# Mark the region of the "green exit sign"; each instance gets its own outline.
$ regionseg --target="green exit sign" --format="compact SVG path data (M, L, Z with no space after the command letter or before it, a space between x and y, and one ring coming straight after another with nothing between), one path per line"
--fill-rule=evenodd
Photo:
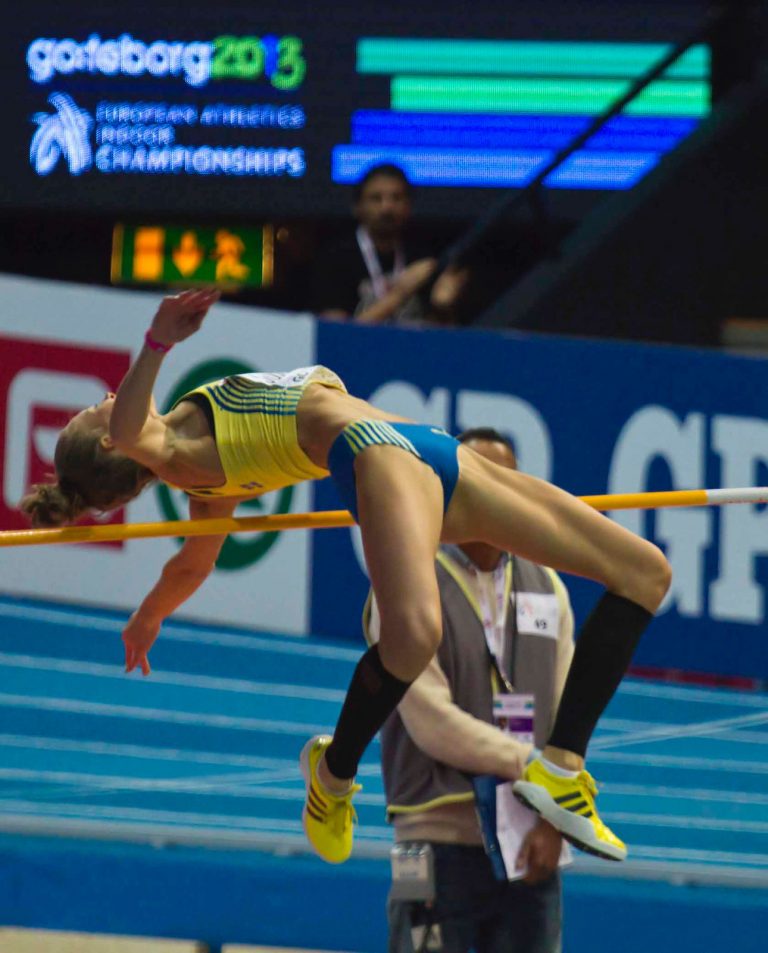
M268 287L272 285L274 246L272 226L266 225L260 228L222 227L218 228L158 225L131 225L117 224L113 231L111 281L117 284L183 284L189 286L199 284L227 287Z

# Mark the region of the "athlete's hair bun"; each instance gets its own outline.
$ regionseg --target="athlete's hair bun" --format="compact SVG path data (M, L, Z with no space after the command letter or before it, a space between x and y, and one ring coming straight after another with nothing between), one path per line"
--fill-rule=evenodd
M55 527L72 523L88 509L87 505L75 488L65 482L63 487L61 483L33 485L32 491L21 500L20 509L29 516L32 526L36 528L43 527Z

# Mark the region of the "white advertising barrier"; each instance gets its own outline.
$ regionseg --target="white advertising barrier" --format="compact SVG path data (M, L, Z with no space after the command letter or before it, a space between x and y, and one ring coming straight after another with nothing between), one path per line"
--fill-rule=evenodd
M138 349L161 295L87 287L0 276L0 531L28 526L17 505L31 483L44 481L52 472L52 459L58 432L74 413L116 389ZM308 629L309 533L231 535L226 544L217 569L204 586L179 610L180 617L305 635ZM127 610L135 608L158 577L164 562L179 549L177 539L156 539L107 544L14 548L0 550L0 592L11 595L54 599ZM206 380L243 370L288 369L313 363L315 351L314 324L311 318L217 303L200 332L177 347L164 360L155 393L159 407L164 410L176 396ZM143 522L188 517L185 495L155 485L109 520ZM242 505L236 515L254 515L311 509L311 489L302 484Z

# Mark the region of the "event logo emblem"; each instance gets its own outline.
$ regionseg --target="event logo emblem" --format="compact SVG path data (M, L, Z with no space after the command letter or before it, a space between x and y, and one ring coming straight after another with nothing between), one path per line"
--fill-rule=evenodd
M32 118L38 127L33 136L30 149L30 161L38 175L47 175L52 171L62 155L66 160L71 174L78 175L90 168L92 164L92 152L88 136L94 120L86 111L79 108L68 94L56 92L49 95L48 102L57 110L53 115L42 112L36 113Z
M276 532L260 532L262 533L230 535L223 546L216 564L217 568L223 570L237 570L246 568L263 559L276 542L280 534ZM220 359L205 362L196 366L180 380L170 395L163 412L168 412L179 398L202 384L236 374L252 372L253 368L232 360ZM239 514L258 516L285 513L290 511L295 488L291 486L242 503L241 508L251 512ZM157 489L158 499L161 511L167 520L188 519L185 495L180 491L173 491L166 485L160 484ZM178 539L180 545L184 539Z

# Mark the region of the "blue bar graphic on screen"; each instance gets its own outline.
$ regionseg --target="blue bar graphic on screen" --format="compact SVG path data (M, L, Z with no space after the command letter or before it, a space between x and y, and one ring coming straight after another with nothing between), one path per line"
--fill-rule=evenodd
M483 41L365 38L357 45L357 71L365 83L387 83L391 109L359 109L351 116L350 143L336 145L332 154L332 181L354 184L370 166L383 162L398 164L416 186L523 187L562 149L587 128L590 122L628 89L630 84L670 51L664 44L610 43L541 43L521 41ZM548 187L574 189L630 189L696 128L709 109L709 50L695 46L629 105L625 114L613 119L545 181Z

